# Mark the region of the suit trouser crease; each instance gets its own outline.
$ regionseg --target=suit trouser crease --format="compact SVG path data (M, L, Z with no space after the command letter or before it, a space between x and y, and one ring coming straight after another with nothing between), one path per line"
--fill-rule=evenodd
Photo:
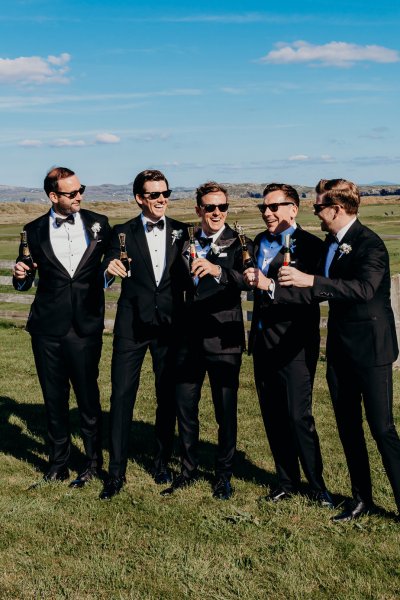
M400 511L400 440L394 424L392 408L393 404L392 364L365 368L346 364L329 362L327 370L327 379L331 395L340 437L346 458L352 487L353 497L357 500L362 500L368 503L372 503L372 488L368 454L364 434L362 420L362 400L367 421L382 458L383 464L393 490L397 506Z
M176 398L178 422L181 450L182 474L189 477L198 469L199 417L199 405L202 387L206 372L209 378L216 421L218 426L218 444L215 463L215 469L217 477L221 475L230 478L232 474L233 464L236 450L237 432L237 395L241 362L241 354L210 354L198 349L191 351L186 350L178 356Z
M110 429L109 433L110 459L109 471L111 476L120 477L125 475L128 460L129 444L133 413L140 381L141 370L147 349L149 349L152 357L157 402L155 428L156 447L154 461L154 465L156 470L169 461L172 452L174 439L176 415L174 402L170 354L171 350L170 345L167 341L160 341L156 337L142 342L136 342L128 338L114 336L114 342L111 373L112 387L110 414Z
M66 465L70 455L70 432L69 409L70 381L74 390L79 411L81 432L88 466L100 468L102 464L101 436L101 425L102 419L99 390L97 380L99 372L98 367L101 354L102 340L100 335L80 337L72 328L65 336L56 337L52 336L32 335L32 346L38 375L42 390L46 409L49 444L49 459L51 468L58 469Z
M293 359L285 365L274 365L265 361L266 354L262 338L258 338L254 351L254 369L256 385L264 425L275 464L279 486L284 490L290 492L296 490L300 483L299 459L305 475L313 491L319 491L327 489L323 478L323 465L319 440L312 414L312 392L317 356L312 360L301 358Z

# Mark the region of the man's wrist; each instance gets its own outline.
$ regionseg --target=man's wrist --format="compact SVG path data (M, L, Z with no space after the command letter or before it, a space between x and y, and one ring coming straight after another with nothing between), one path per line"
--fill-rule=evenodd
M221 277L222 273L222 269L220 265L216 265L217 271L217 272L214 276L214 278L218 280L219 281Z

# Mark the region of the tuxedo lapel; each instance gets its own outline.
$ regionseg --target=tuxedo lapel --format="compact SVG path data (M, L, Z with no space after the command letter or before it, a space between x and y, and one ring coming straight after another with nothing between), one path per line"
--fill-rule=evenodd
M69 273L62 264L57 258L53 250L50 239L50 230L49 232L50 222L49 218L50 216L50 212L44 215L39 223L38 232L38 239L40 246L47 258L54 266L60 270L69 277Z
M89 244L86 249L77 267L74 277L78 275L79 271L87 261L90 257L97 246L100 231L96 233L91 229L95 222L88 216L86 212L82 210L80 213L83 224L86 232L89 239Z
M341 269L341 265L345 264L350 255L354 239L356 238L361 226L358 220L356 220L346 233L340 242L336 251L333 258L329 271L330 277L334 276L337 271ZM346 245L350 247L350 253L343 252L343 246Z
M147 241L141 217L139 216L135 218L131 224L131 228L132 236L133 241L136 246L138 254L140 255L147 270L154 284L156 284L151 258L150 252Z

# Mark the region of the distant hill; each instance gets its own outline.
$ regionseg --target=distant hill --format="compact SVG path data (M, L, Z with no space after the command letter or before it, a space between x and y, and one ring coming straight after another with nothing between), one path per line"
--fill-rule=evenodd
M87 186L85 194L85 200L89 202L128 202L133 200L132 193L132 183L124 185L103 184L98 186ZM49 204L49 201L42 189L13 186L0 185L0 202L38 203ZM234 184L226 183L229 195L235 198L261 198L264 185L260 184L248 183ZM400 185L396 184L382 185L378 182L374 184L360 186L362 196L377 196L400 195ZM171 196L171 200L195 198L195 188L187 187L175 187ZM306 186L294 186L297 190L301 198L308 199L312 198L314 194L314 188Z

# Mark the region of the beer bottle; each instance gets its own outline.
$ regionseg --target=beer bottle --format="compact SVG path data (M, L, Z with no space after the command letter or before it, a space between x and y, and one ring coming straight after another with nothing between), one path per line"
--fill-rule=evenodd
M291 257L290 248L291 238L290 234L288 234L284 236L284 245L283 243L284 249L283 266L289 266L291 262Z
M27 240L27 234L25 230L20 233L21 238L20 253L17 262L22 262L30 268L26 272L26 276L29 277L34 275L35 271L34 263L30 252Z
M246 238L244 232L244 228L236 221L234 224L235 229L238 234L238 237L241 245L243 265L244 269L256 266L255 263L248 250Z
M120 248L120 260L122 263L126 271L127 275L127 277L131 277L131 270L130 263L127 252L126 247L126 234L124 233L119 233L118 236L119 236Z

